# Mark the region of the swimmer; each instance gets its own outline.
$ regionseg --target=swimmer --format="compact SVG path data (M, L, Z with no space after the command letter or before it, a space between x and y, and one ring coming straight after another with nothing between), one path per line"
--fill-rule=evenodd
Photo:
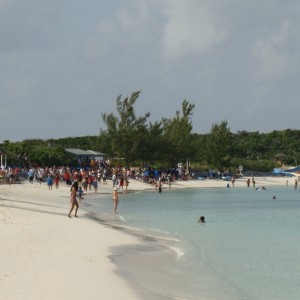
M277 199L275 195L274 194L273 199Z
M205 217L203 216L201 216L198 221L198 223L205 223Z
M258 188L255 188L255 190L267 190L264 186L261 188L256 187Z

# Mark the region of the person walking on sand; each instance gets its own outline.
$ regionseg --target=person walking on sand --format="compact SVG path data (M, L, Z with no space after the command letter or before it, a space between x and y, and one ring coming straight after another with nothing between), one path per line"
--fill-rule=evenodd
M106 172L107 172L105 168L103 171L102 177L103 183L103 184L107 184L106 177Z
M119 201L118 196L118 192L116 187L114 187L113 192L112 198L114 205L114 212L116 213L117 208Z
M47 184L49 190L52 190L53 183L53 179L51 175L49 173L48 176L46 180Z
M79 217L77 215L77 213L79 206L78 202L76 196L77 198L78 185L78 181L75 181L71 187L71 197L70 201L71 203L71 208L69 212L68 217L71 218L71 214L75 206L76 206L75 211L75 217Z
M55 186L57 190L59 187L60 178L59 174L56 174L54 180Z

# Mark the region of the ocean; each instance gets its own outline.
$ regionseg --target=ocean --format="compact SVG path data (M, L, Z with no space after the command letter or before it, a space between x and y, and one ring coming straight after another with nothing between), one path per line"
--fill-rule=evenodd
M110 258L117 267L117 273L126 279L137 292L141 299L170 299L265 300L300 299L300 191L290 187L271 186L264 190L256 190L252 188L226 188L224 183L224 188L180 189L164 188L161 194L155 191L131 192L120 192L118 214L114 215L111 195L90 195L81 202L81 209L86 210L91 218L100 223L139 237L141 244L112 248ZM206 223L197 222L201 215L205 216Z

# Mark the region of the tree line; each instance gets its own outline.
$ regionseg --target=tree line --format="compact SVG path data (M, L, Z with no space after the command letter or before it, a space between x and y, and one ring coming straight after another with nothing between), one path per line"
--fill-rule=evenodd
M121 94L116 100L116 113L102 113L101 117L107 128L100 130L99 136L70 137L65 138L44 140L34 139L17 142L4 141L0 147L8 156L8 164L22 166L37 165L41 166L62 165L75 166L76 162L69 154L65 152L65 148L80 148L84 150L93 150L105 153L112 162L126 167L137 166L152 166L158 168L167 168L176 167L178 163L189 161L193 169L204 171L213 169L218 170L229 170L234 171L239 165L243 165L244 169L251 171L270 171L274 168L283 165L298 165L300 161L300 130L289 129L267 133L240 131L232 133L226 120L211 125L210 133L204 134L194 133L191 119L195 105L183 100L181 110L176 111L175 116L169 119L163 117L161 121L149 122L150 112L137 116L135 110L135 105L140 95L140 91L135 91L129 97L123 98Z

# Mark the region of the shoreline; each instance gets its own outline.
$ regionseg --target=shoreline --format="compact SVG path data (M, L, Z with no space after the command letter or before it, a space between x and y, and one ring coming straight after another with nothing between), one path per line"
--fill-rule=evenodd
M143 248L143 242L139 234L135 235L100 222L95 226L95 220L89 217L85 211L78 208L79 219L68 218L70 188L61 183L60 188L49 191L46 184L32 183L25 183L10 185L0 185L0 224L1 260L0 277L1 287L0 296L4 299L71 299L94 299L101 295L106 299L140 299L133 281L126 280L126 275L119 270L113 262L118 250L122 251L127 247ZM230 181L209 179L205 180L178 181L172 184L170 188L165 184L162 191L186 188L225 188ZM285 186L288 179L290 187L297 177L288 178L283 177L255 177L257 187L276 185ZM128 193L142 191L156 191L153 186L131 179L128 189ZM110 180L107 185L99 184L97 193L99 197L112 193L112 185ZM246 178L236 179L235 188L246 187ZM91 190L88 194L95 194Z

